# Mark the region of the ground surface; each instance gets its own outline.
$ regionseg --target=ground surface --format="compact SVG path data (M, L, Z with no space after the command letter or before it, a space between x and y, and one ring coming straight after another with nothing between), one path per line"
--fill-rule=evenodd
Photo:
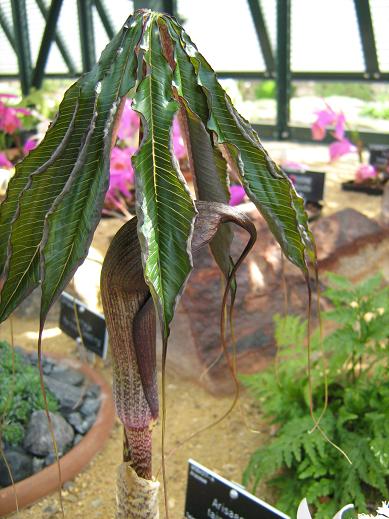
M213 428L188 441L168 458L167 465L170 519L181 519L183 515L184 497L186 482L187 459L191 457L227 478L240 482L243 470L251 454L268 436L268 428L261 419L248 395L243 393L240 406L227 418ZM73 483L66 484L63 493L66 518L109 519L113 517L115 502L115 469L121 458L122 440L121 427L117 424L106 447L76 479ZM352 207L372 218L379 218L381 209L381 197L372 197L341 191L339 182L352 178L357 165L355 158L348 158L329 166L327 148L322 146L304 146L291 143L265 143L274 159L306 163L312 168L327 172L324 214L328 214L346 207ZM167 385L167 451L196 431L216 420L227 410L231 402L231 397L216 398L192 382L182 379L176 374L169 374ZM61 334L55 321L47 324L43 350L59 352L67 356L75 356L74 342ZM30 508L19 513L19 519L60 517L58 500L57 496L50 496ZM35 349L37 322L30 319L15 319L15 343ZM104 240L113 235L119 223L105 220L100 228L100 250L104 249ZM160 465L159 429L156 429L155 473ZM9 338L9 324L0 324L0 338ZM110 367L99 364L98 368L110 379ZM260 434L250 431L250 427L260 430Z
M266 434L267 428L259 419L247 395L243 395L238 406L232 414L218 425L190 440L170 455L167 462L168 487L170 519L178 519L183 517L187 463L189 457L218 472L227 478L240 482L243 470L252 452ZM91 519L98 518L113 519L115 503L115 468L121 462L122 440L121 426L117 423L105 448L77 478L73 483L65 484L63 495L66 519L80 518ZM218 419L230 406L232 398L216 398L192 383L181 379L177 375L169 374L167 384L167 452L194 433ZM52 337L44 339L44 351L64 354L70 357L75 355L74 342L61 333L54 322L47 325L45 334ZM19 513L19 519L60 517L58 496L54 495L39 502L35 505ZM32 320L14 319L15 344L23 344L29 348L35 348L37 323ZM156 473L161 464L160 437L160 430L158 426L154 434L156 439L154 469ZM9 340L9 326L7 323L0 325L0 337ZM99 363L98 368L110 379L110 368ZM249 430L249 426L263 431L260 435Z

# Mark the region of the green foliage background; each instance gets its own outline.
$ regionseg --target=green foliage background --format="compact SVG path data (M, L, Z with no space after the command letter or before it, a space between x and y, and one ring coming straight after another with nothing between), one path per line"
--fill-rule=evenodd
M32 413L36 410L40 410L45 408L41 390L39 373L37 368L30 365L26 364L22 356L16 351L12 352L12 348L6 341L0 341L0 438L4 441L11 445L17 445L22 442L24 435L24 428L28 422ZM58 408L58 402L50 392L46 390L49 411L55 412Z
M378 275L355 287L344 278L330 274L331 287L323 294L333 303L334 309L325 314L326 318L336 321L340 327L325 338L321 347L318 332L312 336L312 392L316 419L321 415L324 399L324 369L327 373L328 406L319 425L324 434L315 426L309 412L309 384L307 372L307 355L305 341L307 323L296 316L275 317L278 352L276 368L259 374L242 377L244 383L258 400L261 410L279 429L269 444L261 447L253 454L244 475L244 482L255 490L260 482L265 480L278 491L278 507L288 513L297 509L299 502L305 497L316 510L315 518L328 519L347 503L354 503L359 512L366 512L368 502L375 503L388 496L389 456L389 378L388 367L389 287L382 288L382 277ZM326 439L325 435L346 453L352 463Z

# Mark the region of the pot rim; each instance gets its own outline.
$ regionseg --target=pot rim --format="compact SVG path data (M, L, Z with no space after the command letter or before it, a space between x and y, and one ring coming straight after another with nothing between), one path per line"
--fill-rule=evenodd
M58 355L50 354L45 357L63 362L70 367L83 373L90 382L100 385L101 391L100 395L101 401L100 407L95 421L91 428L78 444L73 447L59 460L61 471L61 479L62 485L66 482L71 480L86 467L97 453L101 451L109 437L115 421L115 411L111 388L101 374L89 365ZM17 510L16 497L19 510L54 492L59 489L59 476L56 462L37 473L16 483L14 487L11 485L0 490L0 518Z

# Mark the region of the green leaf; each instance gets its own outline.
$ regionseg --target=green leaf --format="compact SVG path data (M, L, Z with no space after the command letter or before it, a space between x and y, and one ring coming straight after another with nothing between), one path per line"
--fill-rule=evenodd
M1 293L0 312L0 321L5 319L12 311L38 283L42 282L42 299L41 316L43 320L54 299L62 290L86 255L95 229L99 220L109 177L109 157L112 129L120 99L135 85L136 63L134 49L140 38L142 27L142 16L138 15L129 19L118 34L105 49L98 64L69 89L61 103L58 116L39 147L31 152L22 163L17 166L15 177L11 182L5 200L0 209L0 268L4 282Z
M372 297L376 291L380 288L383 283L383 277L381 273L377 273L377 274L367 279L358 285L356 289L356 292L359 298L368 297Z
M147 49L144 56L148 69L147 74L138 87L134 100L133 108L141 114L144 131L144 137L139 151L133 159L133 163L136 173L138 232L141 244L145 279L149 286L161 320L163 338L167 338L169 334L169 326L174 314L176 303L192 267L190 244L191 236L196 210L183 178L179 177L177 167L172 161L170 149L170 133L173 117L178 108L178 103L172 99L171 85L172 72L162 53L157 20L160 15L152 13L145 28L142 46Z
M243 185L249 198L254 202L267 221L271 230L288 258L305 272L307 272L306 253L313 262L315 256L314 251L313 238L308 228L303 201L296 193L291 183L276 164L272 161L262 146L257 135L246 120L242 118L232 105L231 101L219 83L213 70L196 48L184 30L180 31L180 42L189 57L198 75L198 80L208 98L211 116L207 126L217 134L218 141L224 145L232 161L237 167ZM181 30L176 24L176 30Z
M226 162L217 146L212 141L212 137L206 128L209 117L209 112L207 98L198 84L194 67L181 45L178 32L170 20L166 19L168 30L174 42L174 56L176 64L174 71L174 81L182 106L186 113L187 135L190 145L188 152L194 175L194 182L197 198L204 201L213 201L228 204L230 198L229 185ZM233 264L230 255L230 249L233 237L232 229L230 224L222 225L210 244L211 252L224 275L228 279Z
M338 286L339 288L347 290L351 290L353 288L353 284L345 277L337 274L328 272L326 275L327 279L330 283L332 285Z

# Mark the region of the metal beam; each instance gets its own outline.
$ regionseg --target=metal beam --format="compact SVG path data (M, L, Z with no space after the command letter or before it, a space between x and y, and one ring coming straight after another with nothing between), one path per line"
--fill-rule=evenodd
M0 7L0 26L4 32L4 33L8 40L12 48L15 49L16 46L12 28L9 26L7 18L4 13L1 6Z
M354 0L354 2L357 18L364 59L366 73L374 77L379 77L379 66L375 41L374 30L373 26L369 0Z
M83 69L83 72L88 72L92 68L96 61L94 34L93 23L92 4L92 0L77 0L79 22L79 26L81 49Z
M113 38L115 34L115 30L113 26L112 22L107 12L106 11L105 6L102 0L94 0L95 6L99 15L107 35L109 39Z
M333 142L330 135L322 141L313 141L312 136L311 129L307 127L298 127L290 126L289 128L290 140L302 143L308 143L314 145L321 145ZM387 145L388 141L387 134L375 132L358 132L358 135L365 145L374 144L380 144ZM255 129L261 139L266 140L274 140L276 132L276 125L252 123L253 128ZM346 132L346 136L352 139L351 132Z
M365 77L363 73L331 73L323 72L321 73L295 72L290 74L293 81L304 81L308 80L323 81L332 81L336 82L343 81L355 82L374 83L389 83L389 73L381 73L379 78L373 80ZM266 79L265 72L248 71L244 72L236 71L222 71L217 73L218 78L230 78L246 80L251 80ZM74 72L72 73L48 73L44 76L51 79L79 78L80 73ZM0 79L18 79L18 75L10 73L11 74L0 74Z
M370 83L379 82L389 82L389 73L381 73L378 75L371 75L367 73L347 73L339 72L341 73L331 72L292 72L292 79L295 81L304 81L308 80L325 81L333 81L366 82Z
M245 80L260 80L269 78L267 72L263 71L217 71L218 78L229 78Z
M12 7L13 27L15 42L15 47L17 54L21 86L23 95L28 95L31 83L32 68L31 61L31 53L29 37L29 31L27 17L26 4L25 0L13 0L11 3Z
M289 105L290 99L291 82L290 65L291 9L291 0L277 0L277 57L276 61L277 109L277 119L276 123L277 129L277 138L281 140L289 138L289 129L288 129L290 109Z
M261 5L260 0L248 0L249 7L251 12L252 19L254 24L258 40L262 53L266 67L267 72L270 77L272 77L274 73L275 67L275 62L267 29L266 24Z
M377 77L370 77L370 75L366 73L328 72L299 72L294 71L290 73L291 80L296 81L305 81L309 80L322 81L329 81L338 82L340 81L355 82L376 83L389 82L389 73L382 73ZM227 71L217 71L217 76L220 78L230 78L248 80L266 79L268 77L265 71Z
M65 43L61 35L59 34L58 29L56 29L54 39L59 51L60 52L65 63L68 69L71 76L75 76L77 73L77 68L73 60L68 51ZM45 4L44 4L43 0L35 0L41 13L47 24L48 16L48 11Z
M41 87L47 62L50 51L51 45L55 36L55 33L62 5L63 5L63 0L52 0L47 19L45 28L42 39L32 80L32 86L38 89Z
M163 0L163 12L172 16L174 16L176 11L176 4L175 0Z
M134 10L141 9L150 9L154 11L164 12L171 15L175 15L176 11L176 0L134 0Z

